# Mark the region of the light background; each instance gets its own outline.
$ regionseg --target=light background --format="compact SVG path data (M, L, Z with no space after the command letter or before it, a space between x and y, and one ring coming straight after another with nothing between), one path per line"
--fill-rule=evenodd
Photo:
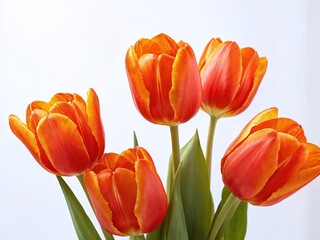
M268 70L256 97L247 111L237 117L222 120L218 123L214 147L213 179L212 183L214 199L218 202L222 185L219 169L219 161L228 145L237 135L246 122L263 109L273 106L279 107L281 116L293 118L303 125L309 141L320 145L320 119L319 96L320 84L318 71L320 50L319 44L320 0L263 0L259 1L247 0L204 1L176 0L155 1L147 0L124 1L118 0L90 1L76 0L28 0L0 0L0 189L0 239L76 239L67 208L55 177L42 169L25 148L11 132L8 126L8 114L13 113L24 119L26 105L34 100L47 100L57 92L76 92L84 96L89 87L93 87L99 94L107 141L105 150L119 152L132 146L132 131L136 130L141 145L148 149L155 161L161 178L165 181L167 162L170 152L169 129L165 127L153 125L145 121L135 109L131 99L124 66L124 56L128 47L141 37L151 37L161 32L167 33L175 39L190 43L199 59L205 44L213 37L220 37L224 40L236 40L241 47L250 46L258 50L260 56L267 56L269 61ZM288 199L272 207L249 207L249 218L247 239L259 240L278 239L317 239L320 234L320 197L319 178ZM198 128L204 146L209 118L201 111L195 118L180 127L181 144L185 143ZM68 180L83 201L82 190L75 179Z

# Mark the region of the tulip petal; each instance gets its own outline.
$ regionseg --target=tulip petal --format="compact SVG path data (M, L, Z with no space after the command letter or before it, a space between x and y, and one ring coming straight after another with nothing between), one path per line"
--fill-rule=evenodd
M87 171L84 176L85 185L89 195L96 215L99 222L103 229L113 234L120 235L120 236L124 235L113 225L112 218L112 213L109 206L107 201L104 198L100 191L100 188L98 178L96 174L92 171ZM107 186L103 186L103 188L107 188Z
M27 123L27 127L35 134L36 134L36 129L40 120L48 115L48 112L45 111L41 109L34 109L29 116Z
M297 140L293 137L289 135L278 133L280 137L281 146L280 147L281 151L279 153L279 157L277 169L267 182L264 188L256 196L251 199L251 204L257 204L261 205L261 202L263 202L271 196L275 192L289 181L296 176L299 170L303 166L306 161L308 156L308 152L306 144L299 144ZM286 159L280 159L280 157L284 157Z
M155 42L160 48L162 53L167 54L174 57L179 49L179 45L170 37L167 35L162 33L152 38L151 41Z
M137 148L130 148L122 152L120 156L124 158L123 160L122 158L122 161L126 161L130 162L134 167L135 162L137 159Z
M75 105L77 105L81 111L83 115L87 117L87 108L86 103L83 98L79 95L75 93L73 95L73 101L69 103L75 103Z
M161 123L166 121L170 122L173 120L174 114L173 110L170 104L168 96L172 86L171 77L171 71L174 59L171 56L162 54L159 56L148 54L146 54L139 59L139 63L142 74L146 88L150 94L150 104L149 106L151 115L154 123Z
M307 146L309 150L309 155L308 159L299 171L299 172L290 178L289 177L289 181L271 195L267 200L259 205L267 206L275 204L288 197L306 185L314 179L319 176L320 172L320 148L315 145L308 143Z
M151 164L148 166L153 167L153 170L156 171L156 168L153 161L151 156L150 155L144 148L140 147L136 147L135 150L136 148L136 155L137 155L136 159L142 159L147 161Z
M252 134L228 155L223 158L221 164L221 171L223 176L223 180L226 186L238 197L242 200L249 200L259 192L263 188L270 177L276 171L278 163L278 153L280 146L280 141L276 132L271 129L264 129Z
M39 149L37 145L36 137L35 136L20 119L16 116L11 114L9 117L9 121L10 127L12 131L20 140L27 148L36 160L40 159L40 153Z
M133 172L135 172L135 167L134 167L136 159L136 157L135 155L133 159L129 159L125 157L121 154L118 159L116 165L117 168L124 168L129 170Z
M202 90L199 70L197 64L196 59L194 53L192 49L189 44L184 44L178 51L172 67L172 88L169 97L171 105L174 111L174 123L183 123L187 121L197 113L200 107L202 99Z
M307 143L307 145L309 153L308 159L306 163L304 165L300 170L301 171L306 170L304 169L315 168L320 168L320 148L316 145L311 143Z
M267 60L267 58L263 57L259 59L257 65L253 74L253 79L252 84L253 84L250 90L247 94L245 101L242 104L241 108L240 108L235 112L232 114L235 115L239 114L242 112L247 109L247 108L251 103L258 90L259 87L266 72L268 63ZM236 109L236 107L232 107L235 109ZM245 80L243 81L247 81L249 80Z
M162 124L166 124L167 120L169 125L173 119L175 114L171 105L169 94L171 90L172 86L172 71L174 59L171 55L162 54L158 56L156 69L157 75L156 82L150 84L157 89L150 89L151 96L150 105L150 110L155 119L160 119Z
M63 175L71 175L78 174L82 172L88 168L90 164L89 156L84 144L82 137L77 129L77 126L68 118L60 114L53 113L42 119L39 123L37 130L37 134L40 142L46 154L50 160L53 166Z
M137 196L137 186L135 180L135 176L133 172L129 170L122 168L117 168L114 172L108 169L99 173L98 178L101 192L105 199L108 203L112 213L112 221L114 225L119 231L128 235L135 235L140 233L140 228L136 217L134 213L134 208Z
M239 46L234 42L223 42L217 47L207 60L206 64L201 70L200 68L202 82L203 92L203 100L202 106L209 114L217 116L223 115L226 110L230 105L236 94L240 86L241 74L241 55Z
M100 112L100 107L99 100L97 95L93 89L89 89L87 96L87 111L88 123L92 132L93 135L98 144L99 151L98 154L99 158L104 153L105 145L105 137L103 125Z
M36 134L35 136L20 119L14 115L10 115L9 117L9 121L10 127L12 131L20 140L27 148L35 159L43 168L52 173L57 174L57 171L52 165L47 158L41 147L41 145L39 146L37 141Z
M255 116L243 129L238 136L230 145L227 149L225 155L227 155L231 152L232 152L235 147L239 144L249 135L252 130L253 127L261 123L261 122L268 121L266 120L277 118L278 114L278 109L276 108L270 108L264 110Z
M105 168L109 168L113 170L117 169L116 168L116 164L119 157L119 154L113 153L106 153L99 159L98 163L101 164L103 164L104 168L103 166L104 170ZM96 173L98 173L97 171Z
M49 103L50 105L54 105L55 103L62 102L72 102L74 99L72 94L68 93L59 93L55 94L50 100Z
M245 110L249 106L253 99L258 89L267 68L267 58L259 58L258 53L254 49L250 48L241 48L242 64L242 73L240 85L239 90L234 98L230 107L229 114L231 115L235 115L239 114Z
M73 123L77 125L77 128L80 134L81 135L92 162L96 161L98 158L99 147L95 137L93 135L87 121L86 117L81 110L75 103L59 102L54 105L51 109L51 113L58 113L67 117L68 118L73 121Z
M139 58L146 54L152 54L156 55L161 54L161 49L158 43L149 39L143 38L136 42L136 43L133 48L132 46L128 51L134 51L137 57L138 58Z
M145 85L142 73L139 66L138 57L132 46L127 52L125 60L127 73L127 74L131 91L134 102L136 107L143 116L148 120L152 118L151 116L149 107L150 103L150 94Z
M161 181L151 163L145 160L138 160L136 163L136 170L137 194L137 199L136 204L135 211L142 233L150 232L154 229L161 224L166 214L167 206L167 197Z
M38 110L36 111L41 110L45 112L49 113L51 105L46 102L42 101L35 101L28 105L26 112L26 123L29 129L30 129L33 124L31 121L31 115L33 111Z
M203 69L207 63L214 55L215 49L219 48L218 47L222 42L223 41L219 38L212 38L208 43L205 48L202 54L198 65L199 69Z
M285 133L278 132L278 134L280 138L280 149L278 155L278 169L282 167L295 155L297 151L299 151L301 144L297 139L292 136L288 134L283 134ZM293 164L297 164L296 162Z
M257 125L252 128L252 132L265 128L271 128L276 130L276 131L288 134L294 137L299 141L303 143L307 143L303 128L296 122L294 120L287 118L275 118L277 119L273 119L267 120Z

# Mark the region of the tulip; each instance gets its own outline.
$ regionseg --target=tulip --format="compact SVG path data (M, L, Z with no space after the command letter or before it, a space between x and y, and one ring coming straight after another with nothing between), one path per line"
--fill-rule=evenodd
M221 169L223 180L227 188L236 196L240 199L249 202L254 205L268 206L279 202L286 198L300 189L314 179L320 174L320 148L313 144L307 142L303 129L295 121L288 118L278 118L278 112L276 108L272 108L263 111L251 120L227 150L221 162Z
M165 191L161 181L157 173L152 159L146 150L141 147L138 147L133 149L129 149L120 154L111 153L104 154L102 158L94 165L92 169L87 171L84 176L85 184L97 218L103 229L112 234L121 236L128 235L139 235L150 232L158 227L162 222L166 214L167 208L167 199Z
M174 126L187 121L193 117L198 112L201 102L201 84L199 71L194 53L190 45L181 41L177 43L171 38L164 34L160 34L150 39L141 39L128 49L126 56L126 69L133 99L138 110L144 118L153 123L163 125Z
M267 68L267 60L264 56L260 58L257 52L253 49L248 47L240 49L236 42L227 41L225 42L218 38L216 39L212 39L207 45L199 61L199 66L203 90L203 96L201 108L210 115L217 118L234 116L244 111L251 103L258 89Z
M21 121L16 115L9 115L9 123L12 131L22 142L41 166L51 173L62 176L68 176L81 174L86 170L102 156L105 144L103 127L100 115L99 101L98 97L93 89L89 89L86 103L79 94L59 93L54 95L49 102L39 101L35 101L28 105L26 112L26 124Z

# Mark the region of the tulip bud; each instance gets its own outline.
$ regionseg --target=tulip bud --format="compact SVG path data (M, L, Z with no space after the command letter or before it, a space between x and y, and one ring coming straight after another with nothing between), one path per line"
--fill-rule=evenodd
M260 58L257 52L253 49L248 47L240 49L236 42L226 41L225 43L218 38L216 39L212 39L207 45L203 53L199 62L199 66L203 90L203 96L201 109L211 115L218 118L234 116L244 111L251 103L258 89L267 68L267 60L264 56Z
M100 115L99 101L97 96L93 89L89 89L86 102L77 94L59 93L54 95L49 102L39 101L35 101L29 104L26 113L26 124L21 121L16 115L9 115L9 123L12 131L22 142L28 149L40 165L48 171L56 175L67 176L82 174L86 170L101 157L104 151L105 143L103 126Z
M254 205L259 205L264 206L276 204L297 191L314 179L320 174L320 148L312 143L308 143L304 134L303 128L293 120L286 118L278 118L277 108L272 108L264 111L259 114L249 122L235 141L230 145L221 161L221 170L224 183L231 192L240 199L249 202Z
M174 126L187 121L193 117L199 110L201 102L201 85L200 76L195 56L193 50L187 43L181 42L177 43L167 35L160 34L150 39L140 39L135 45L130 47L126 55L126 69L132 95L135 105L144 118L153 123L171 126Z
M157 173L152 159L146 150L141 147L138 147L133 149L129 149L120 154L110 153L104 154L102 158L94 165L92 169L87 171L84 176L85 184L97 218L103 229L112 234L123 236L126 235L139 235L150 232L158 227L162 222L166 214L167 208L167 197L161 181Z

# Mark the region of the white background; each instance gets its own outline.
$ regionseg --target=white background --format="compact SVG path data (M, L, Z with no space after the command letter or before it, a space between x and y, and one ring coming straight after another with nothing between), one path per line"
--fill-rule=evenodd
M132 131L136 130L140 144L149 150L157 166L161 178L165 181L167 162L170 152L169 131L167 127L153 125L144 120L135 109L131 98L124 66L124 58L127 48L141 37L151 37L161 32L167 33L177 40L183 40L191 44L198 59L206 43L213 37L220 37L224 40L236 40L241 47L250 46L258 50L261 56L267 56L269 61L268 70L256 97L248 110L239 116L218 121L214 149L213 179L212 183L214 198L217 204L220 197L221 181L219 162L225 150L241 129L255 114L268 107L277 106L281 115L295 119L304 127L309 141L320 145L320 84L318 70L320 66L320 28L320 0L242 0L209 1L171 0L160 1L142 0L129 1L113 0L94 1L72 0L0 0L0 200L0 239L56 239L76 239L67 208L55 177L42 169L23 145L11 132L8 126L8 114L13 113L24 119L26 105L34 100L47 100L57 92L76 92L84 96L89 87L93 87L99 94L106 135L106 151L120 152L132 146ZM319 178L291 197L272 207L249 207L249 218L247 239L259 240L278 239L317 239L320 234L320 197ZM209 118L200 111L195 118L180 127L181 144L185 143L198 127L204 146ZM67 179L83 201L82 192L76 179Z

